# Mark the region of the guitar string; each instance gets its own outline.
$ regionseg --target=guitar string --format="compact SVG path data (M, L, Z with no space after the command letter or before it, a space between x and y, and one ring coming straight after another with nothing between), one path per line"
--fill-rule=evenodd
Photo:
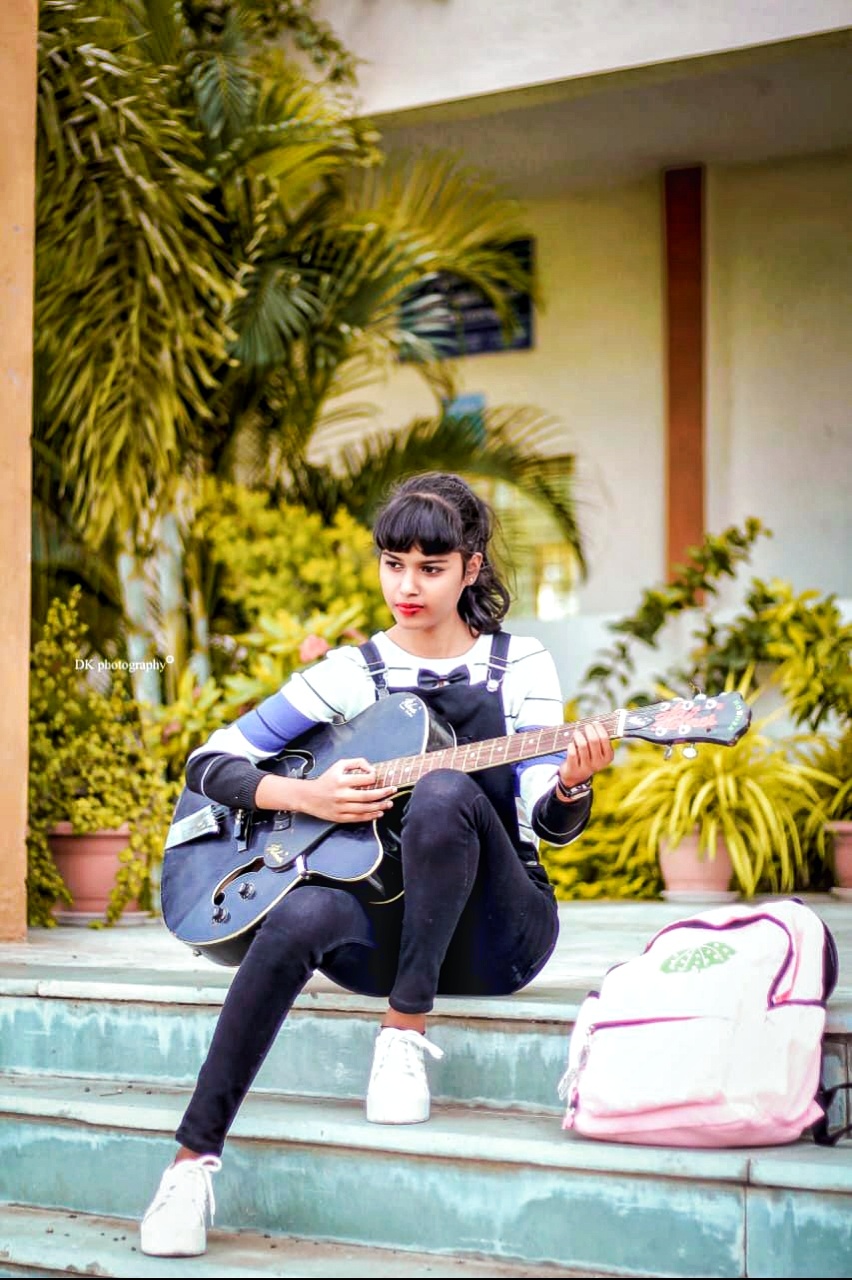
M619 709L601 716L586 717L568 724L544 727L536 731L528 731L474 743L458 745L387 762L384 769L381 761L377 765L377 786L402 785L418 781L423 775L441 768L458 768L468 772L481 770L512 761L546 755L558 747L569 744L576 730L597 720L606 728L610 738L619 736L615 731L625 709ZM490 747L489 757L486 761L479 757ZM498 746L501 752L498 758L494 759Z
M548 726L540 729L442 749L415 756L404 757L389 763L387 769L377 766L377 786L400 785L418 781L425 774L444 767L475 771L527 757L532 758L546 754L563 744L567 746L577 729L598 719L609 731L617 727L620 710L600 717L587 717L566 725ZM479 759L489 747L490 751L488 760ZM493 759L498 747L502 750L499 759Z

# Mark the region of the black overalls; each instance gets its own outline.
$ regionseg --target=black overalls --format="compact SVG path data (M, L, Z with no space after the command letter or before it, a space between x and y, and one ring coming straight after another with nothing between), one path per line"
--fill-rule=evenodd
M176 1135L179 1142L196 1151L219 1154L233 1119L296 997L316 969L347 989L366 995L387 996L393 1008L405 1013L429 1012L437 995L505 995L524 987L540 971L555 946L559 926L555 897L533 849L519 838L512 766L498 766L474 775L440 769L422 776L407 800L401 825L402 897L376 906L368 892L316 884L303 884L285 896L266 916L231 983L194 1095ZM465 667L445 678L428 678L413 691L455 730L459 743L506 735L501 689L509 636L499 631L493 638L487 682L470 686ZM379 697L386 691L385 668L370 641L362 649Z

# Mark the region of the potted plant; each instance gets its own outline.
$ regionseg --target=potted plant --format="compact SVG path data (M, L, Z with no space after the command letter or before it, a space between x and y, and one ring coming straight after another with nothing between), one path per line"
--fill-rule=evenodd
M666 760L650 743L625 744L628 756L618 816L623 831L617 864L658 857L664 882L677 863L686 858L691 862L690 880L680 884L669 881L663 896L684 900L698 896L710 901L739 893L750 899L758 890L787 893L808 882L807 847L824 842L823 809L817 787L826 777L814 766L795 759L787 744L764 733L765 720L731 746L703 744L694 752ZM722 872L709 888L701 888L694 878L702 870Z
M138 705L132 700L126 663L97 660L86 649L86 629L78 616L79 592L75 588L66 602L55 598L30 660L30 701L28 849L28 917L31 925L52 925L60 919L114 923L131 903L149 913L153 906L153 885L177 791L175 784L167 782L161 765L145 743ZM101 879L100 894L92 885Z

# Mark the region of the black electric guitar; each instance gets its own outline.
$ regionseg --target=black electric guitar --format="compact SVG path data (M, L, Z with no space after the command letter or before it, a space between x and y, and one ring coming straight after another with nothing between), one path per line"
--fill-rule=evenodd
M389 901L402 890L399 875L399 804L375 822L337 824L301 812L229 809L185 788L178 800L166 844L161 883L162 912L168 929L180 940L219 964L238 965L260 921L289 890L305 880L359 885L377 901ZM469 773L566 750L580 721L461 745L415 693L396 693L379 700L347 723L321 725L293 741L283 752L259 767L280 776L316 778L339 759L361 757L378 766L376 787L395 786L404 794L427 772L447 768ZM666 745L703 742L732 745L748 730L751 710L737 693L712 697L678 698L633 710L620 709L598 718L612 738L639 738Z

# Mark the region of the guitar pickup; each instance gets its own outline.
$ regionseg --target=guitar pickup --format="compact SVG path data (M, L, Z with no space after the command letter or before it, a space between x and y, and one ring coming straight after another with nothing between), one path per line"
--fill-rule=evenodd
M165 850L187 843L204 835L219 833L221 821L228 811L226 807L216 804L210 804L171 824L165 843Z
M292 812L286 811L276 811L274 817L272 829L275 832L283 831L289 829L292 824Z

